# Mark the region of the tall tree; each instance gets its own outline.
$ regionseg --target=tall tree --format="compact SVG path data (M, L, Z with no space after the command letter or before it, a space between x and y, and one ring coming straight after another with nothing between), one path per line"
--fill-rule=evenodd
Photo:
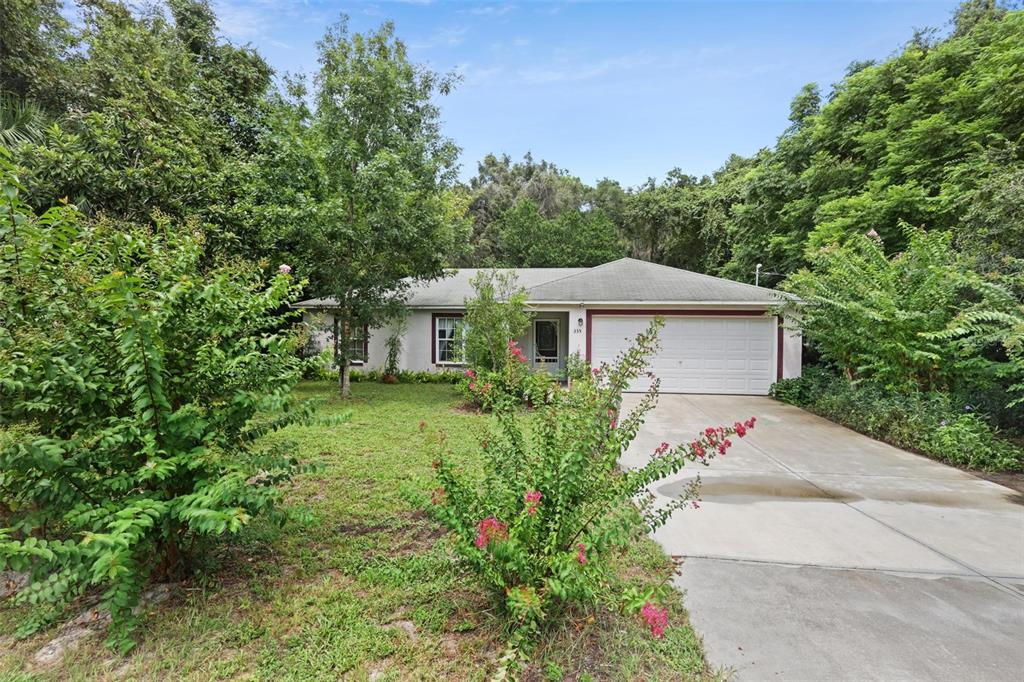
M433 96L448 94L453 84L452 76L442 76L410 62L404 44L395 37L391 22L368 34L349 34L345 17L328 30L319 44L320 73L317 77L316 110L313 123L326 190L316 223L308 231L308 266L316 271L320 294L336 299L335 321L336 357L341 394L349 394L349 337L379 323L396 309L409 286L415 281L439 277L456 242L447 190L454 178L457 147L440 133L439 112Z

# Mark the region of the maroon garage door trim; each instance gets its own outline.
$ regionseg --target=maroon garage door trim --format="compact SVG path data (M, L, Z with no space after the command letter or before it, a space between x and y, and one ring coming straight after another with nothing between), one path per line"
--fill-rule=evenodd
M681 316L736 317L765 317L765 311L757 310L716 309L704 310L637 309L599 309L586 311L586 361L591 363L592 353L592 335L593 317L598 315L615 316ZM777 347L776 370L777 380L782 380L783 358L783 331L780 316L775 316L777 323Z

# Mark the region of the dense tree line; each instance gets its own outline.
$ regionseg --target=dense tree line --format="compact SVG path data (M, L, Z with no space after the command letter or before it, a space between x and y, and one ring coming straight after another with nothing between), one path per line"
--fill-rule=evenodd
M598 210L616 226L620 239L634 257L749 281L757 263L784 275L809 264L816 249L875 229L891 254L906 246L902 224L953 232L958 249L977 255L981 269L998 270L1024 257L1024 215L1020 207L1024 177L1024 83L1019 74L1024 55L1024 11L1007 11L988 1L966 3L954 16L950 33L940 40L932 31L921 31L898 53L881 63L851 63L846 76L824 97L816 84L807 85L792 99L790 124L774 145L749 158L733 156L713 175L697 178L675 168L662 180L627 189L610 179L590 187L551 164L526 158L521 164L488 156L469 186L475 235L473 259L527 265L517 251L503 244L509 223L520 233L524 211L517 203L535 203L534 225L560 214Z

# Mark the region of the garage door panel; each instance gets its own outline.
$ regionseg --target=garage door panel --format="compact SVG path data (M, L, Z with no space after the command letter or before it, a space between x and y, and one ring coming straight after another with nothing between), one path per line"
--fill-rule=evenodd
M668 316L659 338L660 349L651 362L650 370L659 378L662 392L697 393L765 394L773 382L775 366L774 320L766 317L749 318ZM652 318L645 316L630 316L594 315L591 324L591 363L610 362L634 340L635 336L649 327ZM643 391L649 387L651 381L643 376L630 386L630 390Z

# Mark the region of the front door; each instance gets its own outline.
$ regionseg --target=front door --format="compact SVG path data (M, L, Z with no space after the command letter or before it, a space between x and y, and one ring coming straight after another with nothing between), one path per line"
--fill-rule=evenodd
M560 360L559 350L560 346L560 337L559 320L547 319L535 319L534 324L534 367L554 373L559 370Z

